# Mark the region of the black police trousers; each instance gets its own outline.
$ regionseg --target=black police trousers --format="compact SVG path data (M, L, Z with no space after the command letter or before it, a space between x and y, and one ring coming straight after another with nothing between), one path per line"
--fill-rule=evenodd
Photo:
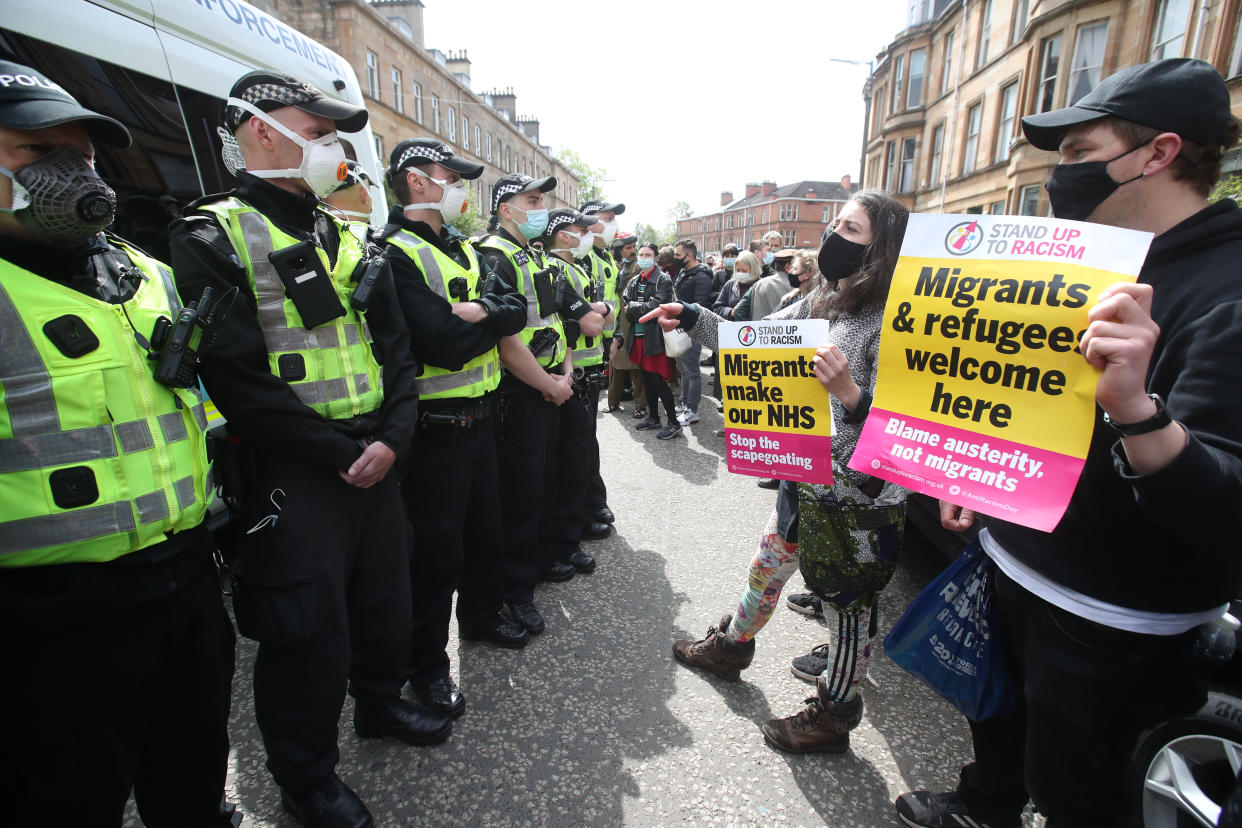
M234 659L234 634L222 601L209 533L200 528L191 537L165 542L189 545L167 558L154 563L141 552L104 564L75 564L0 570L0 651L4 654L6 673L0 684L0 707L7 718L0 744L0 823L23 828L119 828L132 789L143 824L153 827L230 827L232 808L223 801L228 755L227 730ZM146 551L158 557L159 546Z
M503 537L503 592L505 603L518 604L532 601L539 570L553 560L548 551L540 546L539 530L543 510L546 504L545 485L547 458L557 419L557 406L544 400L540 392L509 376L502 380L498 402L497 440Z
M590 428L591 434L588 484L584 502L582 522L584 526L594 522L596 513L607 507L607 488L602 478L597 430L601 390L599 386L593 386L590 391ZM604 353L608 353L608 346L605 342Z
M254 665L255 714L268 756L267 766L281 787L326 777L338 763L337 724L347 688L358 703L379 703L396 697L406 681L410 648L409 550L408 530L395 469L369 490L350 486L334 470L301 466L283 461L264 460L244 500L239 557L234 569L234 610L239 632L260 643Z
M545 491L545 505L540 526L540 545L555 560L567 563L572 553L578 549L582 531L584 506L591 474L591 447L594 442L593 429L595 417L589 392L584 381L574 385L574 395L556 410L556 420L547 457Z
M413 629L409 674L411 683L418 686L449 675L449 660L446 651L454 590L458 593L456 615L460 625L477 630L489 626L502 607L502 534L497 467L496 419L493 413L466 429L420 424L414 436L402 485L402 494L413 531L413 552L410 575ZM462 579L466 568L471 576Z

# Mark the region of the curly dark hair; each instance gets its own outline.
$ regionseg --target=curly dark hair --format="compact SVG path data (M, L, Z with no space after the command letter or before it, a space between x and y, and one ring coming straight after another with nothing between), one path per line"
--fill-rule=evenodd
M883 304L886 299L908 222L909 210L898 200L878 189L863 189L851 198L866 210L872 226L872 242L867 246L862 267L852 275L835 282L825 282L810 296L812 316L833 319L844 313L851 313L875 304Z
M1220 177L1224 153L1237 143L1242 132L1242 125L1236 117L1230 115L1215 145L1205 145L1183 137L1181 151L1169 167L1175 180L1183 181L1197 193L1205 197L1209 195ZM1106 125L1131 148L1146 144L1165 131L1120 118L1110 116L1099 120Z

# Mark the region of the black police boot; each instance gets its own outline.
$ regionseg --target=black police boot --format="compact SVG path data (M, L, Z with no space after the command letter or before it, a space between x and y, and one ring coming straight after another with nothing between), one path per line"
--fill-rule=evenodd
M600 540L606 538L612 533L608 523L598 522L592 522L584 525L581 532L581 538L587 540Z
M539 570L538 577L540 581L552 583L568 581L573 578L575 572L575 568L569 564L559 561L554 561Z
M425 684L417 685L412 685L414 695L422 705L442 713L453 719L460 717L465 711L466 703L463 695L453 680L448 676L443 676Z
M524 626L516 622L506 619L503 615L498 614L486 625L479 628L472 628L459 624L459 637L465 641L484 640L495 646L512 649L519 649L525 647L529 640L529 634Z
M615 522L615 516L613 512L609 507L605 506L593 515L594 520L602 523L611 524Z
M452 723L447 715L439 711L416 705L399 697L377 704L365 704L359 701L355 704L354 727L358 736L364 738L380 738L390 736L408 744L421 746L439 744L448 738L452 730Z
M576 572L583 574L589 574L595 570L597 563L594 557L579 548L570 553L567 562L574 568Z
M532 635L537 635L543 632L545 628L544 620L533 602L525 602L513 605L505 604L504 611L508 618L524 627Z
M358 796L333 773L328 776L310 783L281 787L281 804L298 822L311 828L371 828L374 824L371 814Z

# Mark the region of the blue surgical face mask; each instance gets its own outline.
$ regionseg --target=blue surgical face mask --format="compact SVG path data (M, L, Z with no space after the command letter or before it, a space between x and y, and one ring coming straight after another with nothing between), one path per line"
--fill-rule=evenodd
M736 257L724 257L723 262L724 266L729 269L733 268L736 262Z
M525 210L510 205L510 209L524 214L526 219L517 226L527 240L535 239L542 235L547 227L549 219L549 211L545 208Z
M773 253L769 252L764 255L763 262L767 267L773 264L775 257Z
M637 265L640 270L645 272L653 268L655 264L655 259L648 257L639 257L637 260Z

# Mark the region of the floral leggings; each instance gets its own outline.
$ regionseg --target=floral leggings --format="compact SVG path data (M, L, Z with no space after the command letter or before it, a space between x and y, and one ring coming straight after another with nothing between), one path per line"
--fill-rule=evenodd
M787 541L777 532L778 514L774 509L749 568L749 582L735 612L727 634L732 639L739 642L750 641L764 627L777 605L785 583L798 567L798 544ZM858 694L858 689L868 670L871 658L870 629L874 606L851 613L837 611L838 623L835 651L830 668L820 679L820 686L828 692L830 700L848 701Z

